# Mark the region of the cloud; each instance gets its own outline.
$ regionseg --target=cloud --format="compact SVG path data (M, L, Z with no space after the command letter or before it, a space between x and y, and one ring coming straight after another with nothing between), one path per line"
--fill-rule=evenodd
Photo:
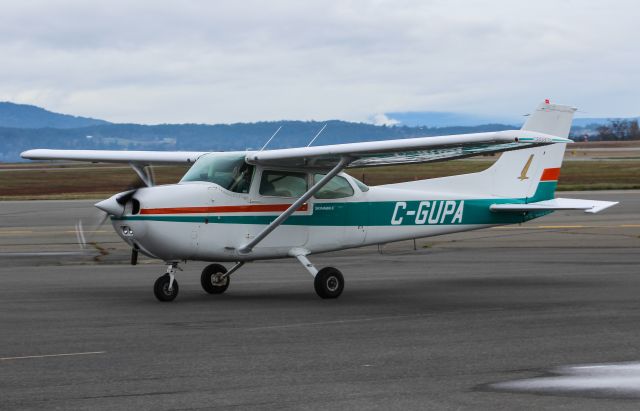
M390 118L386 115L382 113L377 113L379 114L374 115L372 119L372 123L375 125L382 126L391 126L396 125L401 123L397 120Z
M559 3L549 0L527 3L498 0L491 3L459 0L337 1L200 1L164 2L115 0L107 3L63 0L54 2L40 1L6 3L0 16L0 99L40 105L58 111L119 121L144 122L227 122L287 119L340 119L366 121L374 113L406 111L441 111L513 115L525 114L544 98L575 105L592 116L636 116L639 112L640 60L634 41L640 34L635 18L640 10L636 2L619 0L615 7L599 2L573 0Z

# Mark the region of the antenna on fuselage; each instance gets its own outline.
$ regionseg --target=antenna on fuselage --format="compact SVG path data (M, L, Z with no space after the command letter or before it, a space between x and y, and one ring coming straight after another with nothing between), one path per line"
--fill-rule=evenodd
M320 130L313 138L308 144L307 147L311 146L311 145L324 130L327 127L328 123L325 123L323 127Z
M269 139L260 150L261 151L263 151L272 140L278 133L281 129L284 126L280 126L276 131Z

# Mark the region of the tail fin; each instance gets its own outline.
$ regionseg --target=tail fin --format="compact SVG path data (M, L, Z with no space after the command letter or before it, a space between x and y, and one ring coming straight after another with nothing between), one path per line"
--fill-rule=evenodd
M559 198L554 198L557 184L566 144L558 143L546 146L503 153L500 158L488 171L495 168L494 173L494 186L508 185L509 171L523 161L525 157L529 156L519 178L526 177L534 162L538 162L534 172L530 173L532 179L526 196L514 196L518 198L526 197L525 204L518 203L504 204L494 204L489 208L495 212L548 212L556 210L582 210L588 213L596 213L619 203L617 202ZM522 130L544 133L564 138L568 137L575 108L551 104L546 99L527 120L523 126ZM531 214L530 218L537 215Z
M519 198L526 198L527 202L545 200L554 198L555 192L566 145L562 143L557 143L550 145L506 152L485 172L492 174L493 184L493 194L500 197ZM531 114L522 127L522 130L537 132L567 138L569 134L574 113L576 109L569 106L551 104L547 100L538 106L535 112Z
M576 110L573 107L549 103L549 100L546 100L538 106L535 112L530 115L522 127L522 130L538 132L564 138L568 138L574 114Z
M476 197L489 194L494 197L523 200L527 203L553 199L555 192L566 145L566 143L554 143L548 145L503 152L498 160L489 168L480 172L399 184L403 187L441 193L443 192ZM575 109L569 106L550 104L547 100L538 106L523 125L522 130L565 138L568 137Z

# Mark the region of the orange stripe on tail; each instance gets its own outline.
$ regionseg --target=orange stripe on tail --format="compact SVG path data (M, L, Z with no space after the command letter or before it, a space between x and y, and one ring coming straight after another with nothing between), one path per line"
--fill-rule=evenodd
M548 168L543 170L542 176L540 181L557 181L559 178L560 172L560 168Z

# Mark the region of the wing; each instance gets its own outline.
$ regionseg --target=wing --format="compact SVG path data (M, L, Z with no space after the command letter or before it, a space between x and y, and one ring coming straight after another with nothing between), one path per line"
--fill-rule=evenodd
M335 166L344 157L352 158L349 168L412 163L423 163L450 160L484 154L495 153L555 143L570 143L572 140L535 132L518 130L494 132L379 141L273 150L247 153L246 158L249 163L285 167L326 169ZM191 164L207 152L120 151L106 150L62 150L36 149L26 151L21 154L22 158L36 160L68 160L98 162L149 164Z
M520 130L430 137L379 141L273 150L247 153L246 159L249 163L285 167L301 167L325 169L334 167L344 156L352 159L349 168L412 163L423 163L450 160L484 154L495 153L556 143L571 143L571 140L536 132Z
M34 160L67 160L97 162L148 164L189 164L194 162L202 155L207 152L185 152L141 151L88 150L64 150L34 149L21 153L22 158Z

